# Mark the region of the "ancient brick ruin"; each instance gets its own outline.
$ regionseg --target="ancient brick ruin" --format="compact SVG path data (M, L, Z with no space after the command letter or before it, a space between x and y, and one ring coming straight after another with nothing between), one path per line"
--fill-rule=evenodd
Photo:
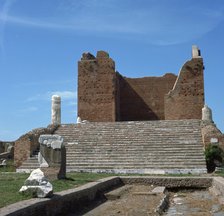
M89 172L140 173L162 174L167 173L202 173L206 172L205 158L203 153L204 149L211 144L216 145L224 149L224 136L213 122L211 112L204 102L204 93L203 60L197 47L192 46L192 59L187 61L181 68L178 76L168 73L160 77L126 78L115 70L115 63L105 51L98 51L96 57L89 53L84 53L78 64L78 117L77 124L61 124L60 119L60 103L55 103L52 99L52 124L45 128L34 130L22 136L15 142L14 161L18 171L31 170L40 165L34 155L39 151L40 144L38 140L41 134L56 134L63 137L67 152L66 159L66 166L68 171Z
M192 50L192 59L186 62L182 67L178 76L168 73L161 77L128 78L123 76L115 70L115 62L109 56L109 54L103 51L98 51L96 57L89 53L84 53L81 59L78 63L78 116L82 119L99 122L102 121L128 121L151 120L160 120L201 119L201 111L204 105L204 99L203 60L197 47L193 45Z

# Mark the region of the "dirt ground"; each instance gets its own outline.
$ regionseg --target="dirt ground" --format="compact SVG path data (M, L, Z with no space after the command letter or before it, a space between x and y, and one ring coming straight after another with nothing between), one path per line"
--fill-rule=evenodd
M122 194L120 198L114 200L110 200L101 205L89 212L84 215L87 216L142 216L157 215L155 212L156 207L159 205L161 200L164 195L162 194L152 195L154 194L148 194L146 193L151 192L154 187L150 186L140 185L134 185Z
M163 193L152 193L154 186L140 185L130 185L122 187L120 191L115 190L114 193L112 191L112 196L107 196L108 200L94 208L88 212L80 215L91 216L152 216L150 215L156 216L160 214L156 211L157 207L161 204L161 200L165 197ZM221 204L219 199L207 190L181 190L183 191L165 192L169 194L169 209L161 215L170 216L182 215L187 216L224 216L224 203ZM69 216L74 216L74 214L69 214Z

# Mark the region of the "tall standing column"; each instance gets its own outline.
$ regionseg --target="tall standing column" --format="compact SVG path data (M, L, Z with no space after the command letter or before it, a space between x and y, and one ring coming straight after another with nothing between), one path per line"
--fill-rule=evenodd
M51 116L51 123L55 125L57 125L61 124L61 97L57 95L53 95L52 98Z

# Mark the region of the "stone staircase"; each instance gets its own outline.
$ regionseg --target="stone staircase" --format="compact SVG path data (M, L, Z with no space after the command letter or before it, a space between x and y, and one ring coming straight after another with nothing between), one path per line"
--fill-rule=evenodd
M150 121L132 122L100 123L93 123L61 125L61 127L55 132L63 137L67 148L67 171L73 171L102 172L127 173L180 173L193 173L206 172L206 165L203 153L203 148L200 125L200 121L196 120L179 120L177 121Z
M33 156L29 158L25 161L23 163L20 167L16 169L16 172L22 172L29 173L35 169L39 168L39 164L38 159L36 155L33 155Z
M135 121L129 122L85 123L77 124L63 124L56 130L55 134L61 135L64 139L67 153L67 172L73 171L84 172L98 172L121 173L155 174L176 173L207 173L206 164L203 152L203 147L199 120L164 120L162 121L143 121L139 122ZM30 157L19 169L25 169L34 168L32 163L33 161Z

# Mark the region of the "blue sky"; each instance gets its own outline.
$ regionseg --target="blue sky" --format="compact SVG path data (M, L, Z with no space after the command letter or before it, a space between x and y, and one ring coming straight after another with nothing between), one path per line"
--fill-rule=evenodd
M1 96L0 117L0 140L14 140L34 128L47 126L51 120L51 95L58 94L62 96L62 123L75 123L77 116L76 110L77 106L76 96L77 88L77 63L83 52L88 51L95 55L97 50L106 50L116 62L116 70L126 77L160 76L168 72L177 74L184 62L191 58L191 46L195 44L199 46L204 60L205 92L206 104L212 108L214 120L219 128L224 132L224 102L223 98L224 88L224 70L222 65L224 58L224 0L218 0L130 0L0 0L0 69L1 79L0 92Z

